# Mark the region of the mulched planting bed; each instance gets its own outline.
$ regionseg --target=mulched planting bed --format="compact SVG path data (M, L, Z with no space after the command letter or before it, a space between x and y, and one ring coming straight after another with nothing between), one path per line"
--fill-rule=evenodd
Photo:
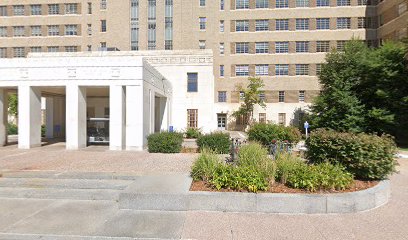
M352 184L350 188L342 191L333 190L327 191L319 191L311 192L306 190L300 189L296 189L288 187L283 184L279 183L275 183L269 187L268 191L264 192L260 191L257 193L297 193L318 194L335 193L352 192L364 190L376 186L380 181L365 181L355 180L353 184ZM198 182L193 182L190 188L190 191L198 191L221 192L249 192L245 190L238 191L229 189L222 189L218 190L210 186L207 182L201 181L196 181Z

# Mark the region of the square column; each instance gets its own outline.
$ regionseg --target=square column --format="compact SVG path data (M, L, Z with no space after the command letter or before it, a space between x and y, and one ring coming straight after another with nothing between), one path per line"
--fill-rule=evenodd
M87 109L86 100L86 87L77 86L73 85L68 85L66 88L66 148L69 150L76 150L81 148L85 148L87 144L87 136L86 107Z
M144 135L143 137L144 127L144 123L143 119L145 114L149 114L149 112L145 113L143 108L144 104L143 97L143 86L126 86L126 150L133 150L142 151L143 149Z
M7 115L8 105L8 98L7 91L4 89L0 88L0 146L3 146L7 144L7 119L8 113Z
M126 110L125 106L126 98L125 90L123 86L110 86L110 94L109 99L110 103L110 123L109 130L110 150L123 150L125 146L125 120L126 113L125 115Z
M52 97L46 97L46 138L50 139L54 138L54 98Z
M19 131L18 138L18 147L21 149L28 149L41 146L41 93L40 88L36 87L26 86L18 86L18 115L19 113L18 122Z

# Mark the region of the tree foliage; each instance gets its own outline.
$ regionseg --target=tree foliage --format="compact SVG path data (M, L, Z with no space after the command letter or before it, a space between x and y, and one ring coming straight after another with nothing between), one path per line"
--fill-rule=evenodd
M16 94L10 94L8 99L9 105L9 109L8 111L10 115L17 116L18 112L18 99Z
M382 134L387 133L394 135L400 141L408 138L408 61L405 57L407 53L407 46L401 43L388 42L379 48L368 48L362 41L352 40L345 47L345 52L333 51L327 55L326 62L323 66L319 78L322 88L322 92L312 105L312 123L314 128L329 128L339 131L366 132Z

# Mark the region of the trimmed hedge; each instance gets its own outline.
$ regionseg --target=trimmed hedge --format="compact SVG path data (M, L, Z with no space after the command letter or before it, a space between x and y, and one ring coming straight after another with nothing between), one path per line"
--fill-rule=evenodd
M213 133L202 135L199 136L197 140L197 144L200 150L204 149L208 149L215 152L216 153L221 154L225 154L229 153L231 143L230 140L230 135L227 133L217 132L213 132Z
M195 128L187 128L185 132L185 137L188 139L194 139L198 138L201 134L201 129Z
M262 123L257 123L252 125L248 132L248 137L250 141L256 141L261 143L265 146L271 144L272 140L281 141L287 141L290 143L298 143L301 139L301 133L297 128L290 126L287 127L282 125Z
M363 180L381 180L386 178L395 171L397 163L394 159L394 155L396 151L396 146L393 140L388 136L379 136L368 134L342 133L331 130L317 129L311 133L306 142L307 149L306 156L310 162L315 163L329 162L342 165L357 178Z
M156 133L152 134L147 137L148 143L148 151L151 153L178 153L182 150L183 135L182 133L172 132L163 132L159 133Z

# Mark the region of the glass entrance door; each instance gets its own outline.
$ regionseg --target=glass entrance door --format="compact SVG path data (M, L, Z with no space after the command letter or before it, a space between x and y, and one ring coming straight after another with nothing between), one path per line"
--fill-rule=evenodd
M226 124L227 118L226 114L217 114L217 120L218 126L218 130L226 130Z

